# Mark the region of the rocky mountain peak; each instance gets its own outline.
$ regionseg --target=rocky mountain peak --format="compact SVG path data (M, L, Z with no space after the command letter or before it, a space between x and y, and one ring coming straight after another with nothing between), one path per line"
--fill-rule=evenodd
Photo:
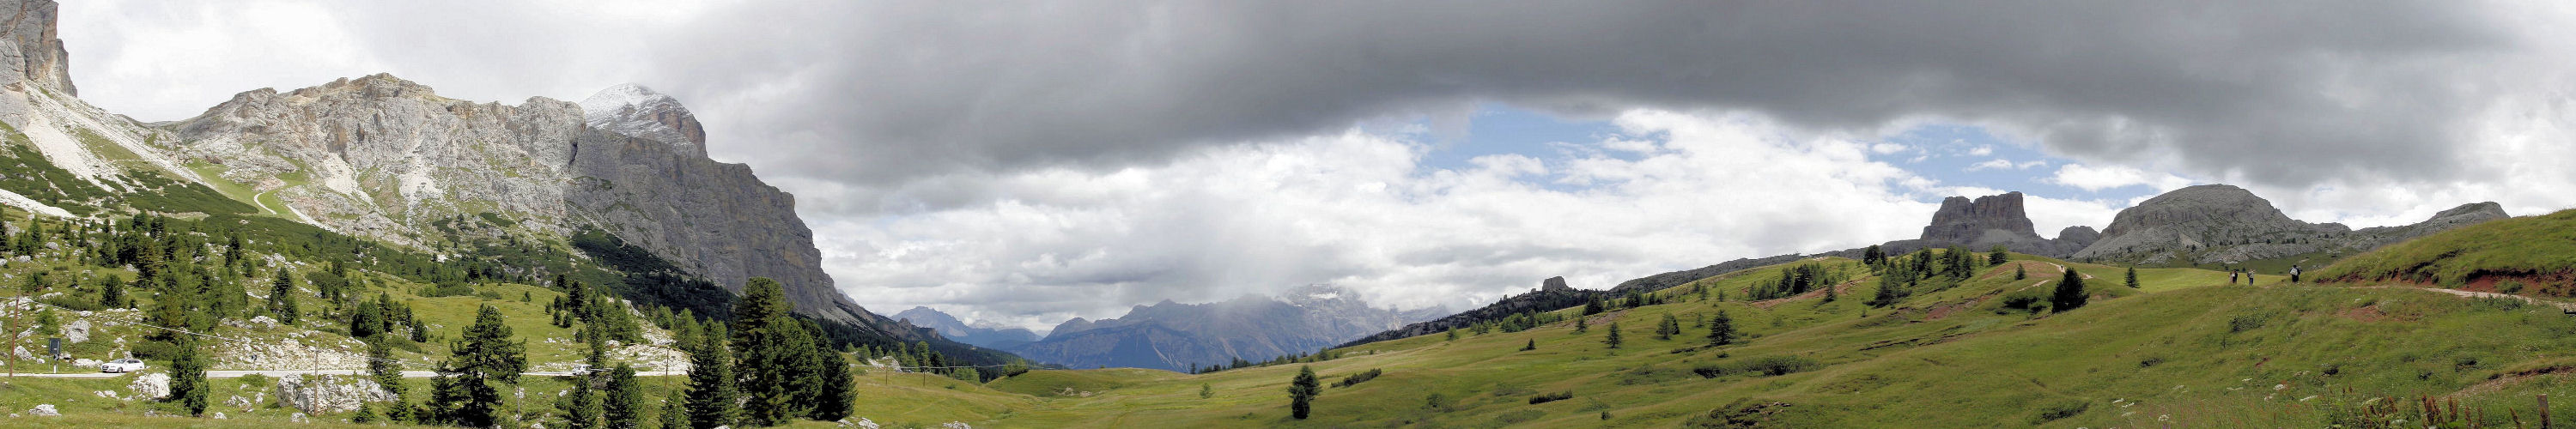
M581 102L587 126L619 134L668 143L686 153L694 153L704 157L705 131L694 115L674 98L641 85L629 83L604 89Z
M0 1L0 12L9 15L0 22L0 43L0 83L22 82L76 96L77 92L68 72L69 55L57 33L58 3L48 0L21 1L17 0Z
M2448 229L2508 217L2495 203L2472 203L2443 211L2424 222L2411 225L2369 228L2356 231L2336 223L2314 224L2293 219L2264 199L2243 188L2221 184L2189 186L2154 197L2119 212L2097 242L2073 255L2079 258L2116 260L2152 264L2175 262L2224 264L2314 254L2324 257L2361 252L2383 245Z
M2031 220L2027 217L2022 192L2008 192L2004 194L1978 197L1972 200L1962 196L1946 197L1939 210L1935 213L1931 223L1924 228L1921 240L1954 243L1972 243L2005 240L2015 238L2038 239ZM1989 238L1988 234L2000 233L2005 236Z

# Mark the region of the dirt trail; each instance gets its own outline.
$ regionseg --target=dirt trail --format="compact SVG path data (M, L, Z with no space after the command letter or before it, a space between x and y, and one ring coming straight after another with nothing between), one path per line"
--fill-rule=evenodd
M2061 273L2065 272L2069 269L2060 264L2054 263L2049 263L2049 265L2055 266ZM2089 274L2083 274L2079 272L2082 278L2087 279L2092 279L2096 277Z
M2422 287L2388 286L2368 286L2367 288L2390 289L2414 289L2449 294L2465 298L2507 298L2520 300L2532 304L2549 305L2560 309L2564 312L2576 313L2576 303L2540 300L2529 297L2508 294Z

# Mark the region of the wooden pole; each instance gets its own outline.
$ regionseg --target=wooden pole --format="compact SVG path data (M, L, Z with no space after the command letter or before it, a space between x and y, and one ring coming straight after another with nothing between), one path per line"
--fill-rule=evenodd
M2539 417L2541 429L2549 429L2551 425L2549 414L2549 407L2546 393L2540 393L2537 397L2539 408Z

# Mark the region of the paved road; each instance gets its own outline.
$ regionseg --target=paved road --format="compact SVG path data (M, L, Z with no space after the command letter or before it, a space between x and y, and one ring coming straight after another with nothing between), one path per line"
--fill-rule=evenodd
M207 372L208 378L236 378L252 374L258 374L269 377L279 377L291 375L328 374L341 375L363 375L368 373L364 370L319 370L297 371L275 370L212 370ZM15 375L19 377L54 378L110 378L125 375L116 373L96 373L64 373L60 374L22 373ZM431 371L402 371L404 378L423 378L434 377L438 373ZM639 371L638 376L663 376L686 375L683 371ZM567 372L529 372L522 374L528 376L569 376L574 374ZM1 376L8 376L5 372Z

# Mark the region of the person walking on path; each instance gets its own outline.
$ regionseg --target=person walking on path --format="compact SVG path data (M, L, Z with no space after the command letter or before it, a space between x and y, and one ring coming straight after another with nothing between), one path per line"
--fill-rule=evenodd
M2238 271L2232 270L2229 272L2230 278L2229 283L2232 285L2240 280L2239 273Z
M2289 270L2290 282L2295 283L2300 282L2301 268L2297 265L2295 265Z

